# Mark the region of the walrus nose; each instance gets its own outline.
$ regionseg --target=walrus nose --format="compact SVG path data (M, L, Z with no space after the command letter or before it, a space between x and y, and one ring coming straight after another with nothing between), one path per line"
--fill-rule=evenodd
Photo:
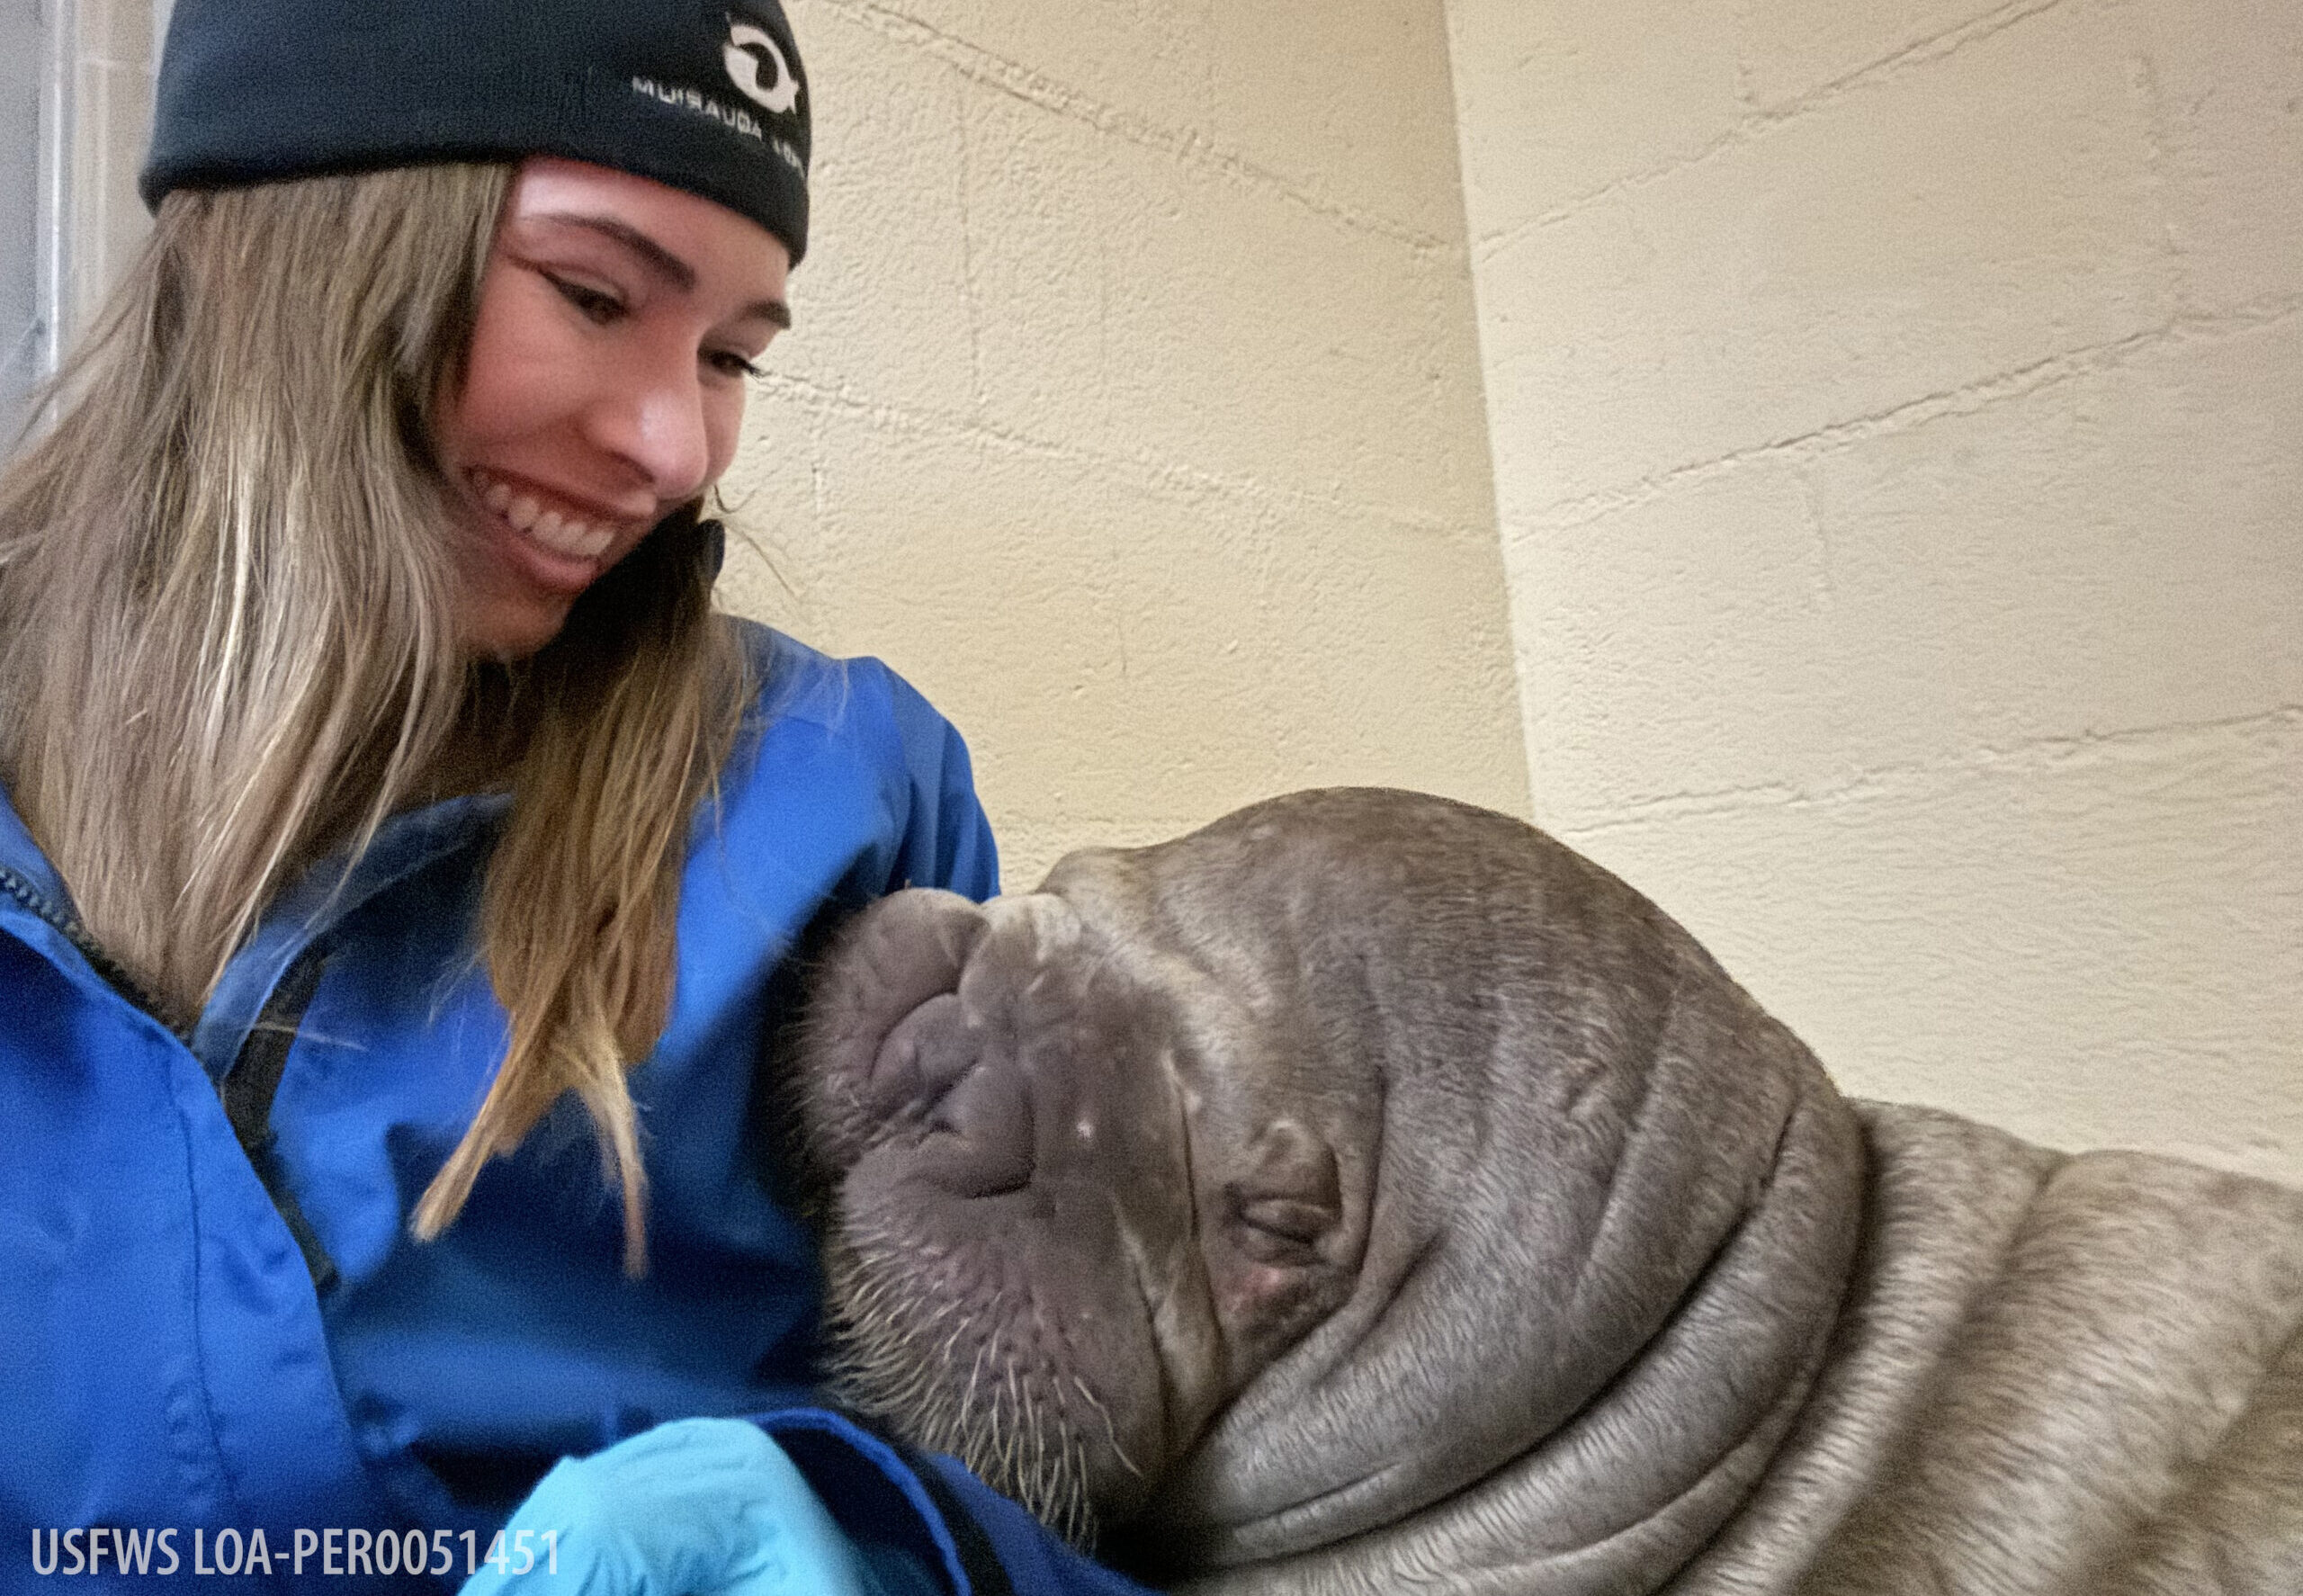
M960 1197L983 1197L1015 1190L1027 1185L1034 1169L1034 1119L1031 1100L1020 1071L987 1061L985 1031L971 1020L959 997L945 993L921 1005L895 1027L883 1045L872 1073L871 1098L886 1141L910 1143L919 1159L916 1172Z
M874 1059L868 1076L865 1104L879 1125L888 1127L920 1122L979 1060L981 1038L968 1023L958 996L948 992L931 997L905 1016L888 1034Z
M1018 1071L979 1066L954 1085L928 1116L927 1170L939 1184L961 1197L990 1197L1021 1189L1029 1184L1035 1169L1032 1102Z

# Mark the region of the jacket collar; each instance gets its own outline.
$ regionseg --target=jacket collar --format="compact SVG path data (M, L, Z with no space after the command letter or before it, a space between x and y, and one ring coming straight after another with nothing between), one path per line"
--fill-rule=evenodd
M30 833L14 807L4 783L0 783L0 871L14 877L23 888L40 898L51 910L68 919L76 919L59 877Z
M330 937L337 926L372 898L445 856L492 838L510 802L508 794L492 793L452 798L389 817L365 851L354 859L341 853L318 863L282 892L229 964L193 1029L192 1048L211 1077L220 1080L235 1062L277 983L298 959Z
M211 1076L219 1080L229 1069L273 989L291 964L362 904L433 862L482 838L490 838L509 804L508 794L485 794L448 799L388 818L367 849L354 860L341 854L319 862L285 890L229 964L186 1041ZM140 1004L140 1000L81 927L76 908L51 861L41 851L0 783L0 911L13 901L68 940L103 979Z

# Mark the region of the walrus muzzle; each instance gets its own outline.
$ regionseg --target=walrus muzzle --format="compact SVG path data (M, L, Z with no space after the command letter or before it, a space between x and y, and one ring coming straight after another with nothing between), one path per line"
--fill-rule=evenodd
M834 1376L849 1402L917 1445L952 1452L1057 1527L1152 1577L1226 1592L2303 1592L2303 1193L2137 1153L2057 1154L1941 1113L1843 1100L1812 1056L1660 910L1602 870L1517 820L1420 794L1346 789L1275 799L1160 847L1071 855L1035 892L978 906L945 893L902 892L852 921L813 976L794 1080L824 1203Z

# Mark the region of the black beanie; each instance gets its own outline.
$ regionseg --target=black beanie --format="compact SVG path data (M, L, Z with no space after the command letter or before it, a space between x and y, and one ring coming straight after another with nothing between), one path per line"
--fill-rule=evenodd
M154 135L139 190L150 207L173 188L234 186L282 178L443 161L560 155L653 179L714 201L759 222L784 242L795 265L805 251L811 101L795 45L778 0L175 0L158 74Z

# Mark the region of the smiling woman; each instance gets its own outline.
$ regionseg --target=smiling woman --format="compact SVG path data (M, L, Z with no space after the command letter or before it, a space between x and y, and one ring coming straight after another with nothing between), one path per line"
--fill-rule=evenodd
M49 421L0 474L0 1547L110 1526L166 1527L296 1585L342 1571L285 1552L349 1528L360 1546L425 1546L427 1581L467 1576L502 1531L488 1584L560 1579L609 1591L1124 1591L948 1461L906 1457L816 1403L814 1246L781 1198L782 1131L747 1111L793 950L816 916L917 882L983 897L997 890L995 851L957 732L878 661L838 661L712 609L721 535L702 508L735 450L748 380L790 315L785 283L806 243L807 78L775 0L421 0L352 11L328 0L178 0L143 192L157 211L149 247L45 399Z
M759 224L709 202L624 173L539 157L520 170L491 252L461 388L442 407L435 440L466 532L461 603L466 646L508 659L528 655L556 634L576 596L631 551L653 526L721 476L733 455L752 363L791 318L784 298L789 252Z

